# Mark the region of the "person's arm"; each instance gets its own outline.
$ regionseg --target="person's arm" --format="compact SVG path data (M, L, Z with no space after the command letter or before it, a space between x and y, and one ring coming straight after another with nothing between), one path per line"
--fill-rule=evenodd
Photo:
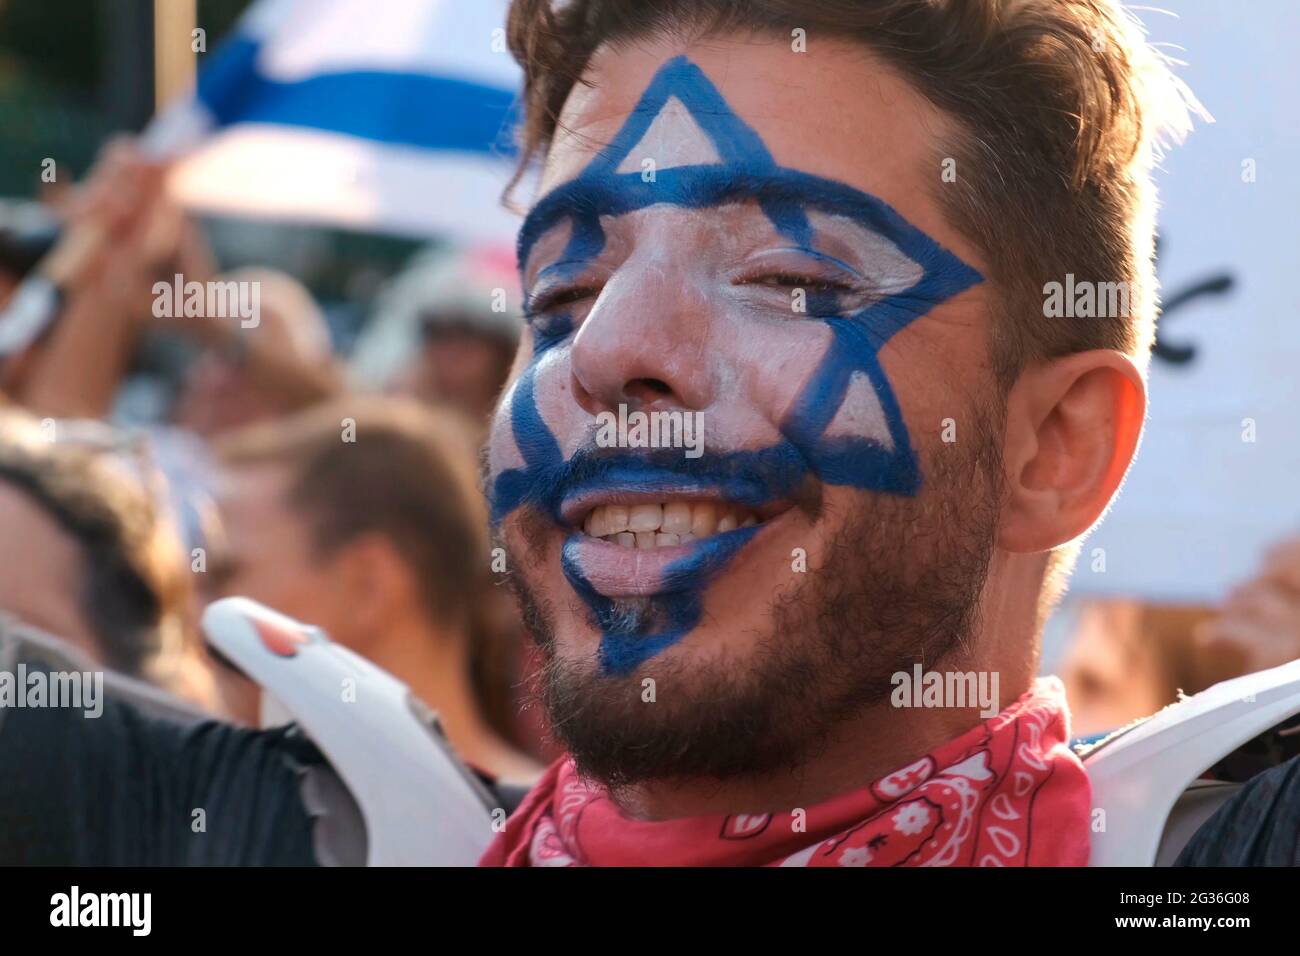
M111 408L113 398L124 375L136 340L136 328L129 311L107 294L95 289L88 289L72 295L32 365L25 374L16 398L32 413L41 417L72 418L106 418Z
M150 314L152 285L167 263L174 261L181 243L183 220L180 210L167 200L164 189L165 165L145 160L128 142L111 143L70 207L60 241L37 269L62 292L63 307L44 337L13 361L20 369L6 384L12 398L40 417L105 417L134 350L140 327Z
M148 687L136 691L104 683L102 696L95 693L95 673L82 660L11 638L0 637L0 681L8 681L10 697L0 709L0 865L315 865L314 815L305 804L303 780L324 762L315 748L290 728L257 732L202 718ZM55 687L51 677L64 676L63 686L76 686L72 674L82 674L80 696L55 702L46 691L44 706L35 706L35 686ZM23 707L12 694L23 694Z

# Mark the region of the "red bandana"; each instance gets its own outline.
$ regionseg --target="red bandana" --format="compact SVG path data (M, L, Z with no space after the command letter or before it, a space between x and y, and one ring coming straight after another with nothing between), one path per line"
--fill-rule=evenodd
M567 757L552 765L480 861L483 866L710 866L729 865L844 866L1085 865L1088 859L1090 790L1084 768L1066 745L1068 731L1063 691L1056 678L1046 678L1003 712L909 765L864 788L799 811L759 815L706 816L651 822L626 819L602 788L582 781Z

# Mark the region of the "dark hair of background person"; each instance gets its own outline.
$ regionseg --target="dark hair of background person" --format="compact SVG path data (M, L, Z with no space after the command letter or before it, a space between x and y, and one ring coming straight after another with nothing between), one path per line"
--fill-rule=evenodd
M54 446L46 448L0 443L0 481L29 496L80 546L82 577L78 590L81 612L100 643L106 665L129 675L147 679L149 664L165 649L164 621L184 603L181 573L175 569L180 555L173 549L160 549L158 508L147 493L104 467L102 453Z
M217 439L213 449L225 466L276 464L292 469L287 501L307 520L316 549L325 554L366 534L378 534L389 540L416 576L428 619L439 631L460 632L469 641L471 682L485 717L507 740L515 737L511 688L514 653L490 611L488 513L478 482L477 456L472 427L460 413L406 399L376 396L355 396L333 401L287 419L256 425ZM355 442L342 440L348 422L355 423Z

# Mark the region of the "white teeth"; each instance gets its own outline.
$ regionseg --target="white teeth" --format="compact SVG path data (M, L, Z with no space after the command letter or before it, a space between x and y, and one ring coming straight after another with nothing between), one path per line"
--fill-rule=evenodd
M584 518L583 529L588 536L597 537L626 548L674 547L742 527L750 527L759 523L756 515L721 502L694 502L672 501L663 504L603 505L595 508Z
M601 507L593 510L604 513L605 517L603 535L615 534L629 530L629 507L615 504Z
M697 503L692 506L692 518L690 531L696 538L707 537L715 532L717 525L717 509L713 504L705 503Z
M692 509L690 504L685 502L673 502L663 506L663 517L661 531L675 535L690 533L692 524Z
M636 533L654 532L660 528L663 518L663 506L656 504L638 504L631 507L629 517L629 530Z

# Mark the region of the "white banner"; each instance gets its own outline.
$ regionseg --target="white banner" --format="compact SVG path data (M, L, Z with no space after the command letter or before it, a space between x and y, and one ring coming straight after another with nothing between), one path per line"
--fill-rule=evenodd
M1161 163L1160 273L1167 312L1161 321L1160 348L1150 374L1150 418L1138 457L1112 512L1086 543L1071 589L1078 594L1128 594L1160 600L1200 602L1220 598L1228 587L1250 574L1263 548L1283 535L1300 531L1300 373L1300 234L1300 130L1294 98L1300 89L1300 63L1294 40L1300 33L1300 2L1267 0L1228 4L1212 0L1181 0L1167 5L1178 18L1140 8L1151 39L1186 65L1178 70L1217 122L1199 127Z

